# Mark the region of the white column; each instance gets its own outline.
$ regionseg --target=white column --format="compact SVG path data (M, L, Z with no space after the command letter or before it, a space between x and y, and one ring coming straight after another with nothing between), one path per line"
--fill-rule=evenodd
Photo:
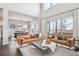
M76 46L79 47L79 9L77 9L77 14L76 12L77 16L77 20L76 22L77 30L77 35Z
M44 4L40 3L40 13L38 21L39 19L39 28L38 26L39 29L39 33L41 33L41 25L42 27L41 23L42 13L43 9L43 5Z
M75 44L78 48L79 46L79 40L78 42L79 38L79 10L74 10L74 21L73 19L74 25L74 32L75 40Z
M61 33L63 36L63 21L62 23L63 19L61 17Z
M41 33L41 21L39 17L38 22L38 33Z
M30 23L32 22L29 22L28 27L28 31L29 35L31 32L31 24Z
M8 10L5 8L3 8L3 44L8 44Z
M74 12L73 17L73 31L74 29L73 33L75 37L75 40L79 39L78 38L78 27L77 23L78 25L77 21L78 23L77 16L77 10L74 10L73 14Z
M45 26L46 28L45 20L41 20L41 32L44 36L46 33L46 29Z
M77 9L77 24L76 22L77 29L78 39L76 40L79 40L79 9Z
M47 27L47 18L45 21L45 33L46 39L47 41L47 37L48 33L46 32L48 32Z

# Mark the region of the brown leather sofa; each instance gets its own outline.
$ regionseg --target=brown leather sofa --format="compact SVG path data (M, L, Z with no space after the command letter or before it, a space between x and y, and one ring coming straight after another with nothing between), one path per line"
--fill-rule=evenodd
M56 34L48 34L47 37L49 39L57 37L56 36Z
M61 35L55 34L57 35L55 35L51 34L53 35L48 35L48 40L52 42L53 42L64 45L68 46L70 50L70 47L73 47L75 43L75 38L71 35L64 35L64 39L60 40L62 39L54 38L60 36L63 36Z
M41 40L41 37L39 37L39 34L27 34L29 35L17 36L16 40L18 44L18 45L22 47L23 44L29 44L35 41Z

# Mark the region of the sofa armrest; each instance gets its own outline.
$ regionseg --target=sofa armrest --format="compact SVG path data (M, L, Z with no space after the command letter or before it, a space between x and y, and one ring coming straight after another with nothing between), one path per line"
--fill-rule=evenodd
M22 44L23 39L21 38L16 38L17 43L20 45Z
M75 44L75 38L71 38L74 39L70 41L70 45L72 48Z

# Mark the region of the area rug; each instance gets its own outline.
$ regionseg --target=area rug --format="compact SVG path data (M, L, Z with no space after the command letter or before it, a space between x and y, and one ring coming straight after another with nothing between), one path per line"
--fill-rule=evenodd
M61 46L57 46L56 51L55 52L49 51L49 53L44 54L44 56L77 56L78 55L79 57L79 52L77 52L77 55L75 51L71 49L70 51L68 48L66 48ZM28 46L25 46L21 48L19 48L20 50L24 57L25 56L43 56L43 53L42 51L35 47L31 45L26 45Z
M43 54L43 52L37 48L31 45L26 45L28 46L25 46L21 48L19 48L23 56L42 56Z

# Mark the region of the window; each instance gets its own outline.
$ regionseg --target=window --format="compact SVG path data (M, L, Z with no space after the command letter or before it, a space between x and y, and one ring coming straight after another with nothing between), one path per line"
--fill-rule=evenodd
M43 3L43 10L47 10L47 9L52 7L58 4L59 3Z
M60 33L61 31L61 19L57 20L57 33Z
M38 31L38 23L36 26L36 31Z
M65 30L72 30L73 28L73 19L71 18L67 18L63 20L63 26Z
M54 22L50 22L50 30L53 30L54 28Z
M69 17L62 20L63 24L62 22L63 29L63 32L66 33L73 33L73 17Z
M23 24L22 28L23 26L23 31L28 32L29 30L29 28L27 24Z
M10 29L15 29L15 24L10 24Z
M48 35L49 34L56 33L56 21L52 22L49 22L49 25L48 23L49 27L48 27L49 29Z
M52 3L52 6L54 6L58 4L59 3Z
M34 24L32 24L31 27L31 32L34 33Z
M22 24L18 24L17 27L18 30L22 30Z
M50 22L47 22L47 31L48 29L47 33L50 34Z
M50 22L48 22L48 34L55 33L61 33L61 31L64 33L72 34L73 32L73 17L67 17L69 18L65 18L62 20L60 19L56 21Z
M38 31L38 24L32 24L31 27L32 33L37 33Z
M34 24L33 23L31 26L32 32L35 28Z
M27 25L23 25L23 28L26 29L29 27Z

